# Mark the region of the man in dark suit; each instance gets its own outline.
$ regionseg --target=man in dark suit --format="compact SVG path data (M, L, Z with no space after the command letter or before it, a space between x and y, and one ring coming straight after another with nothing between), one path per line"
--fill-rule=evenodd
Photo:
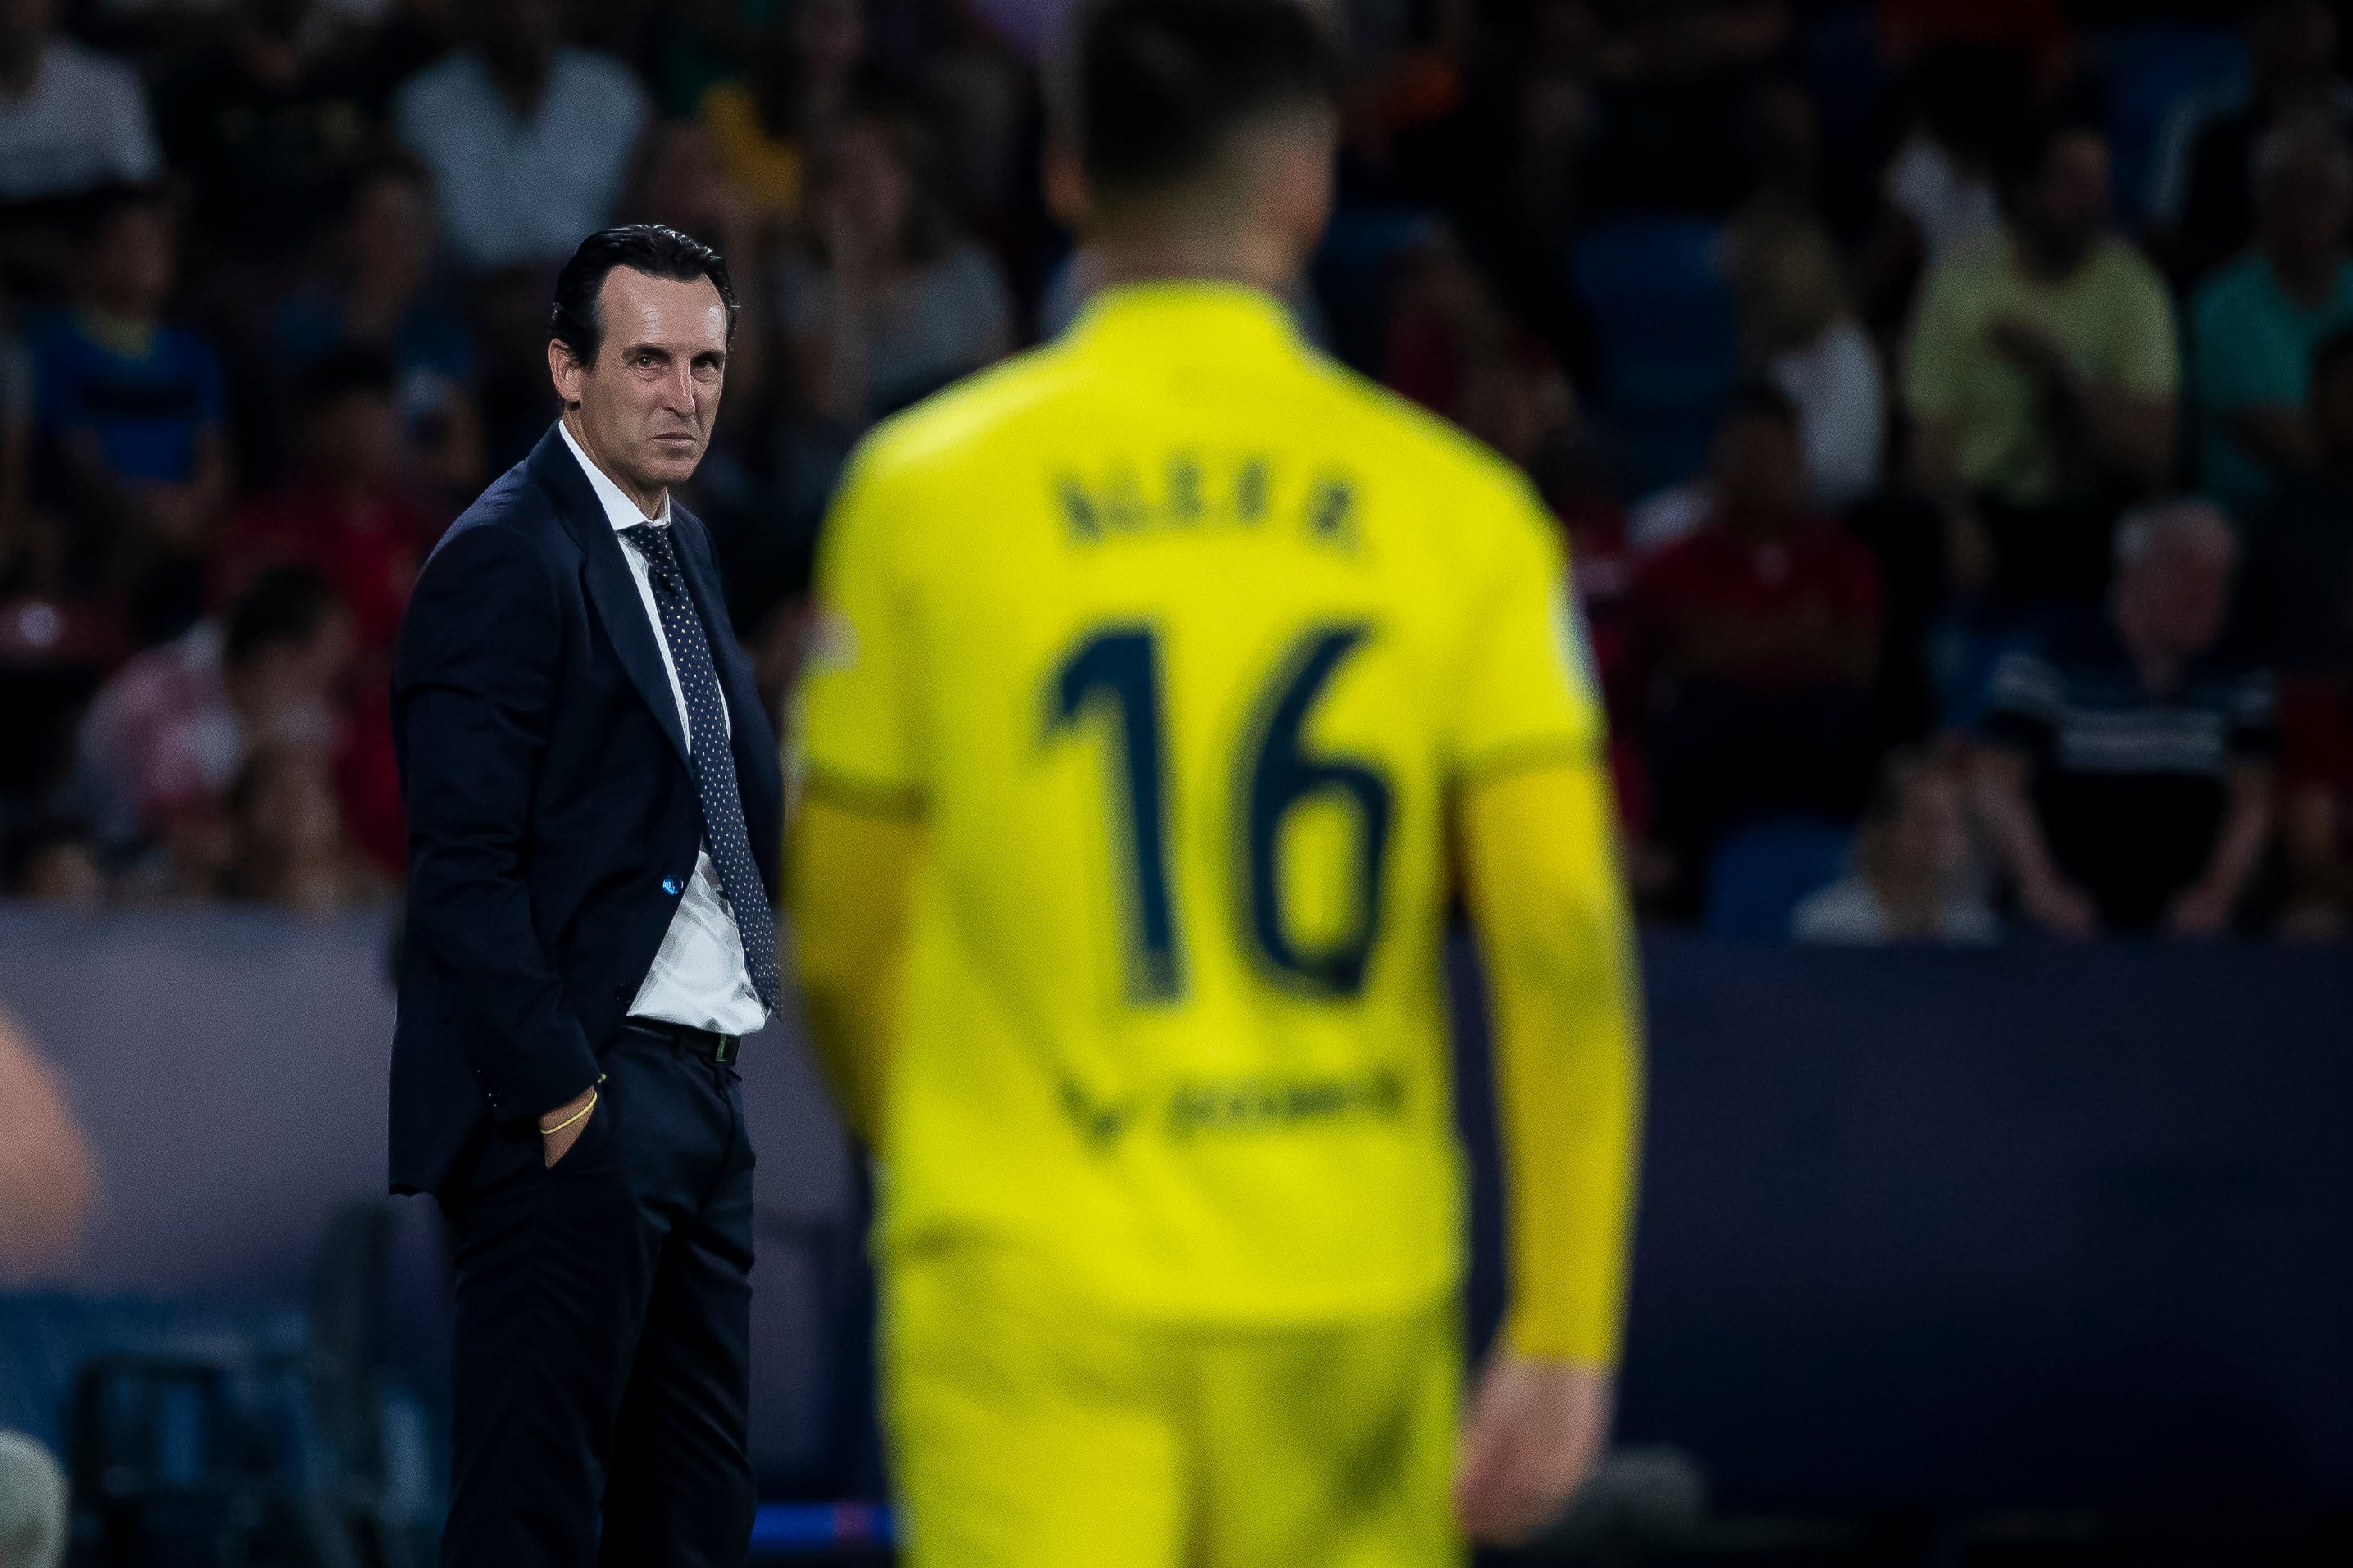
M437 1193L455 1244L454 1478L442 1562L491 1568L741 1564L755 1503L746 1451L753 1163L733 1062L738 1038L762 1026L777 995L771 890L783 796L776 739L726 614L707 533L669 494L694 473L718 409L736 304L720 256L674 230L635 225L585 240L557 281L548 363L564 408L557 426L458 521L424 568L400 633L393 715L409 822L411 877L392 1077L391 1173L394 1190Z

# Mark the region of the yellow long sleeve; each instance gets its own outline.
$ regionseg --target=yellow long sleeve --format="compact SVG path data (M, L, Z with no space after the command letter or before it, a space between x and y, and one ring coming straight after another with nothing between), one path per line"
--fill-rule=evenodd
M851 1129L875 1145L883 1127L883 1107L896 1032L916 872L923 854L924 828L919 817L871 811L811 793L805 795L788 837L785 881L805 1014L819 1064Z
M1505 1345L1525 1355L1610 1366L1618 1357L1641 1110L1640 1019L1633 946L1617 871L1609 784L1599 763L1532 768L1471 784L1461 803L1470 863L1471 900L1487 970L1508 1206L1511 1300L1504 1329Z

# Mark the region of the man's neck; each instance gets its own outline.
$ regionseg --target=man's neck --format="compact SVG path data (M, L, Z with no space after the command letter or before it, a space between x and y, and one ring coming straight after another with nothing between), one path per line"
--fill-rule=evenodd
M2179 687L2189 661L2185 657L2167 651L2132 647L2128 641L2127 646L2145 693L2160 696L2171 694Z
M533 58L502 55L487 55L483 61L492 85L520 120L530 120L535 113L548 81L552 62L545 58Z
M0 49L0 94L20 99L29 94L38 82L45 53L46 39L37 37L11 37Z
M1300 261L1291 247L1271 236L1256 230L1219 233L1141 227L1115 229L1090 238L1087 247L1095 276L1104 287L1155 281L1199 280L1240 283L1279 295L1287 293L1296 279Z
M667 502L666 487L656 487L649 490L623 475L599 453L586 433L585 425L574 408L566 408L560 416L565 427L587 459L636 506L641 517L650 521L660 517Z
M2054 284L2063 282L2073 275L2091 255L2093 247L2062 248L2047 243L2026 226L2013 226L2013 250L2020 271L2034 281Z

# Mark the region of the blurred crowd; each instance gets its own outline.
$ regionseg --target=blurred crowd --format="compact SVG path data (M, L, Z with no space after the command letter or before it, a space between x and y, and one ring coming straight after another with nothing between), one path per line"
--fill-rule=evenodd
M1831 941L1994 941L2008 932L2339 935L2353 907L2353 104L2336 15L2316 0L2154 7L2039 0L1322 0L1346 58L1340 202L1324 250L1293 303L1303 331L1355 367L1486 440L1526 470L1570 543L1587 642L1611 714L1630 879L1649 917ZM745 305L720 429L688 502L713 526L735 622L780 705L797 667L813 542L844 456L872 422L1068 323L1091 279L1039 194L1045 47L1066 18L1051 0L0 0L0 868L16 893L96 907L230 898L327 913L396 894L404 842L383 694L406 588L439 531L549 420L544 310L554 268L586 231L614 219L669 222L722 247Z

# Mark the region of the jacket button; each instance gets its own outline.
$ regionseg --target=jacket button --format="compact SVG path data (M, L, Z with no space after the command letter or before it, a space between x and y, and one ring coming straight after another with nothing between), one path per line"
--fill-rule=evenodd
M676 897L682 892L683 884L678 878L665 878L661 885L666 894Z

